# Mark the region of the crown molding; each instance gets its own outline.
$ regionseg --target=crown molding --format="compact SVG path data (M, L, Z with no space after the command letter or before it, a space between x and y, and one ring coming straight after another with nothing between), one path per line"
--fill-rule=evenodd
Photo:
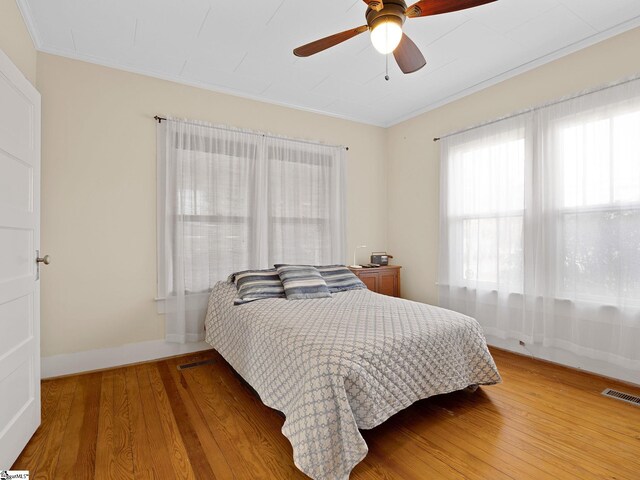
M19 10L20 11L35 48L39 51L42 47L42 43L32 16L30 7L27 0L16 0L17 5Z

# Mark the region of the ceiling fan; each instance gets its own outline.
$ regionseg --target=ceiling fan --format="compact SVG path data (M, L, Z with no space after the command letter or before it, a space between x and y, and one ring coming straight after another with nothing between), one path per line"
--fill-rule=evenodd
M299 57L307 57L339 44L368 30L371 30L371 40L376 50L385 55L392 52L402 72L406 74L415 72L426 65L426 60L416 45L407 35L402 32L402 27L406 19L436 15L471 8L493 2L498 0L422 0L408 7L404 0L363 0L367 5L365 16L367 24L362 26L329 36L294 49L293 54Z

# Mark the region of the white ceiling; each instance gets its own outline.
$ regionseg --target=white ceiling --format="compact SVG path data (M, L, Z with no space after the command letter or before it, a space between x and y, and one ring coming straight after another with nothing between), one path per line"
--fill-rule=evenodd
M293 48L325 36L364 24L365 4L360 0L326 0L322 1L274 0L217 1L210 0L18 0L36 45L39 50L219 91L382 126L391 125L618 33L640 25L640 0L502 0L469 10L426 18L408 19L404 30L420 48L427 60L426 68L409 75L403 75L391 57L389 63L391 81L384 81L385 58L374 50L366 33L309 58L297 58L292 53Z

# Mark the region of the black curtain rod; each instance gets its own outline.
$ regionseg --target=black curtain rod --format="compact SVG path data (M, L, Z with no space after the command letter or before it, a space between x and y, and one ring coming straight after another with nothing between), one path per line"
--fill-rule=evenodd
M315 145L327 146L326 145L320 144L313 142L308 142L308 141L292 139L294 141L301 143L305 143ZM165 117L161 117L157 115L156 114L153 118L159 123L160 123L167 120ZM235 130L220 128L222 127L211 127L213 128L222 129L224 130L235 131ZM271 135L263 134L253 133L251 134L258 135L267 136L271 137ZM348 151L349 151L349 147L345 146L344 148ZM272 137L275 138L280 138L278 137ZM197 125L201 125L199 124L194 124Z

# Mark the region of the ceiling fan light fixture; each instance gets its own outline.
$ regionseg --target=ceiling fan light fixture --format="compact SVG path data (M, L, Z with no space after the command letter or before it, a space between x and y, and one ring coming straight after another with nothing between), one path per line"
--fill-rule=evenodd
M381 18L371 30L371 40L374 47L380 54L388 54L394 51L401 41L403 33L402 28L402 22L400 18L393 16L388 16Z

